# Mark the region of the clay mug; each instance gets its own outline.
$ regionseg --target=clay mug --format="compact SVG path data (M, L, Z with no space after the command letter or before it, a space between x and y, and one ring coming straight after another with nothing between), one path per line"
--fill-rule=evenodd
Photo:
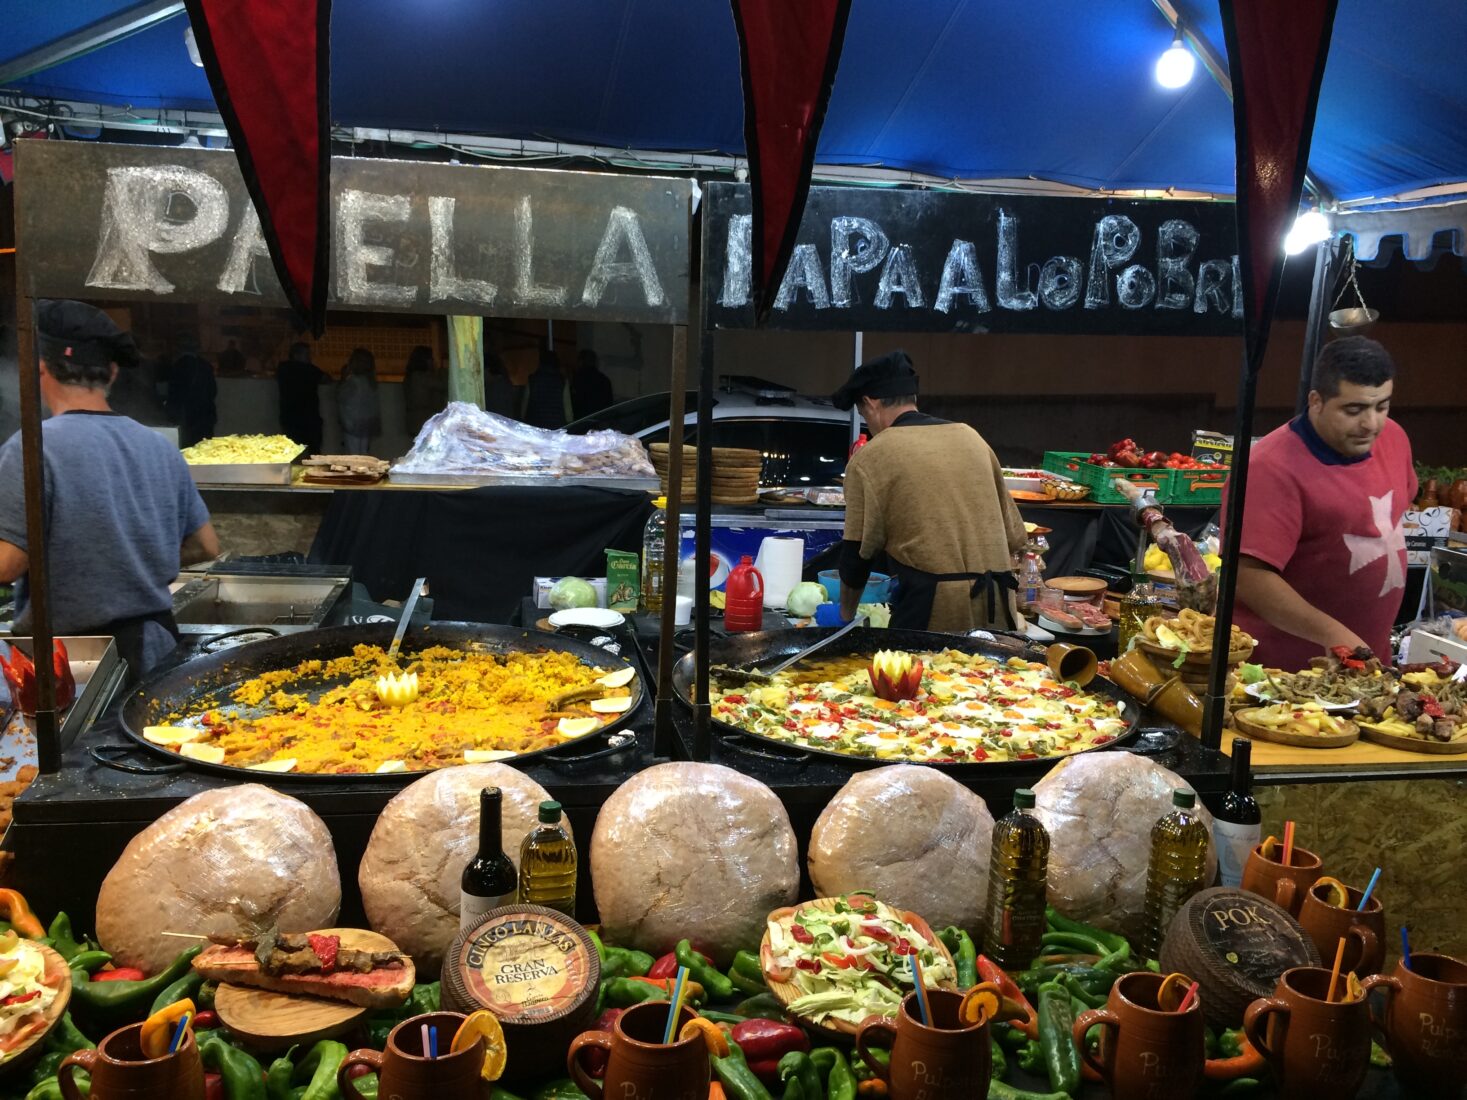
M905 996L895 1020L872 1016L862 1023L856 1037L856 1052L872 1072L887 1082L890 1100L984 1100L988 1095L991 1071L990 1031L986 1019L974 1024L963 1024L959 1011L964 994L948 990L926 990L932 1025L923 1025L915 992ZM889 1064L884 1065L871 1054L871 1046L890 1046ZM880 1036L886 1040L872 1044Z
M1281 975L1272 997L1255 1000L1245 1012L1244 1029L1249 1041L1271 1064L1281 1100L1350 1100L1359 1090L1368 1071L1371 1046L1371 1025L1368 999L1326 1002L1332 971L1324 968L1302 967L1288 970ZM1344 996L1344 977L1337 982L1336 997ZM1371 977L1365 983L1368 988L1383 979Z
M348 1074L354 1067L365 1066L378 1075L378 1095L384 1100L480 1100L480 1072L486 1054L482 1039L458 1053L450 1053L453 1038L466 1017L460 1013L444 1011L419 1015L396 1025L389 1034L384 1051L361 1049L352 1052L338 1069L338 1087L345 1100L362 1100L353 1078ZM439 1057L431 1058L423 1047L422 1028L425 1024L436 1029Z
M1124 974L1112 987L1105 1008L1082 1013L1076 1020L1072 1033L1086 1063L1104 1079L1116 1096L1132 1100L1188 1100L1198 1092L1204 1079L1205 1049L1205 1027L1199 997L1184 1012L1160 1010L1158 996L1165 976L1147 971ZM1086 1033L1097 1024L1101 1026L1098 1060L1085 1046Z
M1321 959L1333 959L1339 940L1343 938L1347 940L1342 968L1361 977L1378 973L1384 961L1385 916L1383 906L1377 897L1371 896L1363 911L1359 908L1362 891L1346 886L1348 900L1344 907L1331 905L1320 896L1327 889L1316 883L1304 893L1298 921L1319 950Z
M677 1040L677 1031L696 1015L689 1008L682 1008L672 1044L661 1043L671 1005L667 1002L646 1002L628 1009L617 1018L611 1031L586 1031L574 1038L565 1059L569 1074L590 1100L675 1100L706 1100L709 1091L710 1069L707 1047L701 1035ZM582 1052L594 1047L606 1052L607 1060L603 1080L594 1080L583 1061Z
M90 1096L96 1100L205 1100L204 1074L194 1036L190 1030L176 1052L156 1058L148 1058L142 1053L140 1035L142 1027L140 1022L112 1032L94 1049L70 1053L58 1066L57 1077L64 1100L81 1100L83 1095L75 1079L75 1069L80 1068L90 1074Z
M1048 666L1055 679L1062 683L1073 682L1081 688L1086 687L1095 677L1098 665L1096 654L1088 647L1067 643L1053 643L1045 651Z
M1296 845L1292 850L1291 862L1287 865L1263 856L1261 843L1252 850L1245 865L1241 886L1243 890L1255 893L1273 902L1298 919L1304 896L1324 872L1320 856ZM1334 948L1331 944L1331 959Z
M1392 975L1369 983L1386 993L1384 1013L1375 1020L1384 1032L1393 1061L1393 1069L1405 1095L1422 1100L1457 1100L1467 1088L1467 962L1446 955L1412 952L1409 971L1399 961Z

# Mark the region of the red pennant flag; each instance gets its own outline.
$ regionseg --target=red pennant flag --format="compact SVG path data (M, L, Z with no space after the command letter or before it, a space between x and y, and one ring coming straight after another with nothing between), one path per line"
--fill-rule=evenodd
M331 0L185 0L203 64L260 221L263 236L290 306L317 336L324 329L330 252L329 31Z
M1285 260L1282 242L1297 213L1307 166L1318 99L1338 0L1220 0L1232 83L1237 157L1237 213L1249 363L1255 368L1262 360Z
M840 58L851 0L731 0L740 43L746 142L753 191L752 274L759 316L771 306L793 249L808 192L817 142Z

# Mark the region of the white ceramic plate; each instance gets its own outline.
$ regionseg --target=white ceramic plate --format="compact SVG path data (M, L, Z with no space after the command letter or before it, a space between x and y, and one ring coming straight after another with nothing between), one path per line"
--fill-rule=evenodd
M1051 620L1041 611L1038 614L1039 625L1049 631L1074 636L1108 636L1110 631L1086 626L1078 631L1067 628Z
M556 612L549 617L550 624L557 629L570 626L578 626L602 629L610 629L623 624L626 620L622 613L612 610L600 608L579 608Z
M1280 702L1268 693L1269 685L1265 680L1257 683L1247 685L1244 690L1247 695L1264 703ZM1325 702L1316 698L1315 702L1324 710L1331 713L1347 713L1357 711L1360 704L1359 700L1347 703L1337 703Z

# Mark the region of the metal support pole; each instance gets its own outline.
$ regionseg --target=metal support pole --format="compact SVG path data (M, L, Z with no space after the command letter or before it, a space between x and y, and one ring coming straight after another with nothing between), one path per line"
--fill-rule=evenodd
M1314 271L1304 337L1304 342L1295 412L1300 415L1308 409L1308 396L1312 388L1313 363L1326 337L1328 297L1335 276L1339 238L1332 237L1317 246Z
M853 405L850 416L850 423L849 444L853 448L860 435L861 417L860 410ZM853 372L862 365L863 355L864 333L858 330L854 335Z
M708 309L704 308L700 335L700 372L697 411L697 455L695 542L695 575L698 579L695 591L695 671L693 761L708 761L711 751L711 706L709 700L710 592L707 581L711 574L711 429L714 368L713 330L707 324ZM710 255L707 238L708 219L704 217L704 255Z
M686 382L687 330L685 325L674 326L671 362L668 445L668 470L666 500L666 521L658 657L658 681L654 728L654 756L665 758L673 756L675 737L672 715L673 705L672 673L675 661L674 640L676 632L675 613L679 567L681 555L681 495Z
M547 321L547 350L554 351L555 347L555 343L554 322L552 318Z

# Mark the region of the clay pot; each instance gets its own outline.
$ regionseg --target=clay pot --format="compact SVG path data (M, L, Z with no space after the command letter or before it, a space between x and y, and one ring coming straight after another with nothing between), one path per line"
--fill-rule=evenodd
M1384 1014L1376 1021L1385 1034L1393 1062L1393 1071L1403 1087L1402 1095L1425 1100L1458 1100L1467 1088L1467 996L1467 963L1445 955L1414 952L1410 971L1399 963L1391 976L1372 984L1387 994Z
M354 1050L338 1069L338 1089L347 1100L360 1100L360 1095L349 1073L355 1066L365 1065L378 1075L380 1095L398 1100L478 1100L480 1093L480 1075L485 1053L482 1040L456 1053L450 1053L451 1042L466 1016L455 1012L437 1012L410 1018L391 1029L384 1052L368 1049ZM437 1029L440 1057L431 1059L423 1049L422 1028L425 1024Z
M1107 1082L1116 1097L1140 1100L1189 1100L1196 1095L1204 1080L1205 1052L1205 1025L1199 997L1185 1012L1161 1010L1157 1001L1164 975L1143 971L1123 975L1112 987L1105 1008L1082 1013L1075 1021L1073 1034L1085 1062ZM1086 1049L1085 1035L1096 1024L1102 1026L1098 1059Z
M1367 998L1347 1002L1326 1000L1332 972L1324 968L1302 967L1283 972L1272 997L1255 1001L1245 1013L1244 1028L1250 1043L1267 1059L1273 1069L1281 1100L1350 1100L1359 1090L1368 1071L1371 1046L1371 1022Z
M986 1019L977 1024L964 1024L958 1016L963 994L942 990L927 991L933 1026L922 1025L915 993L905 996L895 1022L874 1016L862 1024L856 1040L856 1053L876 1075L887 1082L892 1100L983 1100L988 1095L991 1073L991 1039ZM889 1066L881 1063L869 1053L877 1035L886 1037L878 1046L890 1046Z

